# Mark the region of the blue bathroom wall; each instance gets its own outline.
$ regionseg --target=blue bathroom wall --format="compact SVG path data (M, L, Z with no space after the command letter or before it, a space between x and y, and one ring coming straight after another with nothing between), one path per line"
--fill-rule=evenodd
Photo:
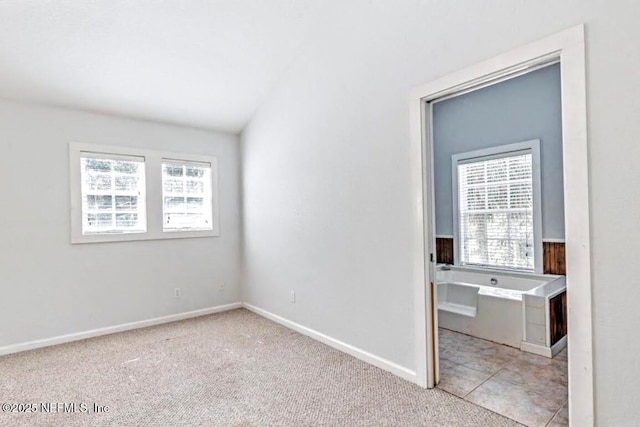
M510 80L434 104L433 113L436 232L438 236L453 234L451 155L506 144L536 139L541 140L541 163L543 228L543 239L564 239L564 216L562 138L560 64L556 64Z

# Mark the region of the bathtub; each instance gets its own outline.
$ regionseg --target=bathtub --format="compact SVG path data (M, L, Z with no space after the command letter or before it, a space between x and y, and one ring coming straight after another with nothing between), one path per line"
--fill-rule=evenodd
M438 325L444 328L540 354L550 356L558 352L561 344L551 351L552 344L548 338L549 332L549 318L548 311L539 316L537 310L544 309L549 299L567 290L564 276L531 274L467 267L439 265L436 269L436 279L438 318Z

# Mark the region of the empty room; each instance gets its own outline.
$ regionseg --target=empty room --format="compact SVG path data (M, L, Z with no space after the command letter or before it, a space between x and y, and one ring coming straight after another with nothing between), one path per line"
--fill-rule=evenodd
M640 239L639 119L640 8L635 1L405 0L0 0L0 426L638 426L637 396L640 311L635 304L640 267L630 246Z

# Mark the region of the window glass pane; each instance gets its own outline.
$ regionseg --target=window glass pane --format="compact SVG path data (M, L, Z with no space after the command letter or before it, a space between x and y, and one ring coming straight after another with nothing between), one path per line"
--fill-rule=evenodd
M211 176L211 166L207 164L172 163L166 160L163 164L163 214L164 218L163 227L164 231L212 230L212 199Z
M509 229L511 238L515 240L531 240L533 235L533 223L532 212L510 212L509 215L509 222L510 226Z
M96 228L101 229L110 227L112 224L112 219L113 215L109 213L110 214L87 214L87 220L89 224L92 228Z
M87 195L86 204L88 210L112 210L112 195Z
M85 159L85 170L89 172L111 172L111 162L108 160L96 159L90 158Z
M117 211L126 210L137 210L137 204L138 196L115 196L115 207Z
M496 158L475 159L470 162L458 164L458 237L462 264L470 264L528 270L534 270L533 231L533 198L532 155L528 153L519 153L511 156Z
M171 192L182 193L184 190L184 183L182 180L170 179L166 179L164 183L164 191L167 192Z
M191 177L200 177L200 178L204 176L205 171L203 167L186 166L186 176Z
M487 239L508 239L510 232L510 226L507 213L491 213L486 215L486 228L487 232L486 235Z
M508 195L509 197L508 187L505 185L495 185L487 188L487 209L504 209L508 208Z
M530 178L532 166L531 163L531 155L522 155L520 156L515 156L508 158L509 164L509 179L512 180L525 179L525 180Z
M463 216L461 225L466 235L471 236L481 236L486 237L487 230L487 226L486 213L474 214L470 213Z
M196 181L190 180L186 182L186 192L189 193L195 193L200 194L204 192L204 182L200 181Z
M115 189L119 191L132 191L137 190L138 186L138 178L135 176L115 176Z
M503 158L487 161L486 167L487 175L486 183L497 182L501 182L507 180L507 159Z
M110 190L112 184L110 175L100 174L95 174L87 173L85 176L85 181L88 190Z
M511 205L512 208L525 208L532 207L533 203L532 187L532 183L530 181L521 183L511 184L509 189Z
M166 165L163 165L164 174L169 176L176 177L182 177L183 175L183 167L181 166L173 166L165 164Z
M504 240L487 240L487 251L488 265L503 266L511 265L510 258L510 249L509 242Z
M136 227L138 223L138 215L135 213L120 213L116 215L116 226L120 228L129 228Z
M204 198L200 198L191 197L187 198L187 208L191 210L202 210L204 203Z
M146 228L145 178L144 163L143 158L133 158L129 161L119 156L109 159L105 154L105 158L81 157L81 187L83 219L82 230L83 234L95 234L145 232Z
M204 220L202 215L195 213L175 213L173 214L165 214L165 225L169 227L182 229L187 228L201 227L206 224Z
M127 174L135 174L138 170L139 163L135 162L120 161L116 161L114 162L113 163L113 167L114 171Z
M512 261L514 265L521 268L525 268L529 265L533 263L533 248L529 247L524 241L511 241L510 243L512 247L511 252L515 255Z
M474 239L470 239L465 241L464 242L464 248L463 252L466 253L466 258L469 263L482 265L486 263L485 255L487 252L486 248L487 242L486 240Z
M462 181L468 184L485 183L485 164L481 162L476 163L472 163L466 164L460 170Z
M186 209L185 198L181 197L165 197L164 202L164 206L166 210L177 211L183 211Z
M486 203L487 189L484 187L472 187L462 190L463 205L464 210L482 210L486 208Z

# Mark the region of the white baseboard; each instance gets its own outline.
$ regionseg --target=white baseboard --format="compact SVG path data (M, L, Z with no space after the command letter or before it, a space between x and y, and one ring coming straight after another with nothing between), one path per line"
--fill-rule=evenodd
M323 343L379 368L394 374L404 379L415 383L417 379L415 372L395 363L296 323L257 307L247 303L237 303L230 304L144 320L49 338L0 347L0 356L86 339L126 331L212 314L231 310L243 307L257 314Z
M544 346L530 343L523 341L521 343L520 350L531 353L550 358L552 357L551 348Z
M115 333L157 325L226 311L243 307L242 303L238 302L230 304L218 306L150 319L113 326L60 336L0 347L0 356L34 349L56 345Z
M567 346L567 335L563 337L554 344L551 348L552 358Z
M408 381L415 383L417 382L417 377L415 372L395 363L370 353L338 340L289 320L245 302L243 307L257 314L293 330L325 344L338 350L379 368L389 372Z
M566 347L567 343L567 337L566 335L556 342L552 347L548 347L530 343L523 341L521 343L520 350L551 358L553 357Z

